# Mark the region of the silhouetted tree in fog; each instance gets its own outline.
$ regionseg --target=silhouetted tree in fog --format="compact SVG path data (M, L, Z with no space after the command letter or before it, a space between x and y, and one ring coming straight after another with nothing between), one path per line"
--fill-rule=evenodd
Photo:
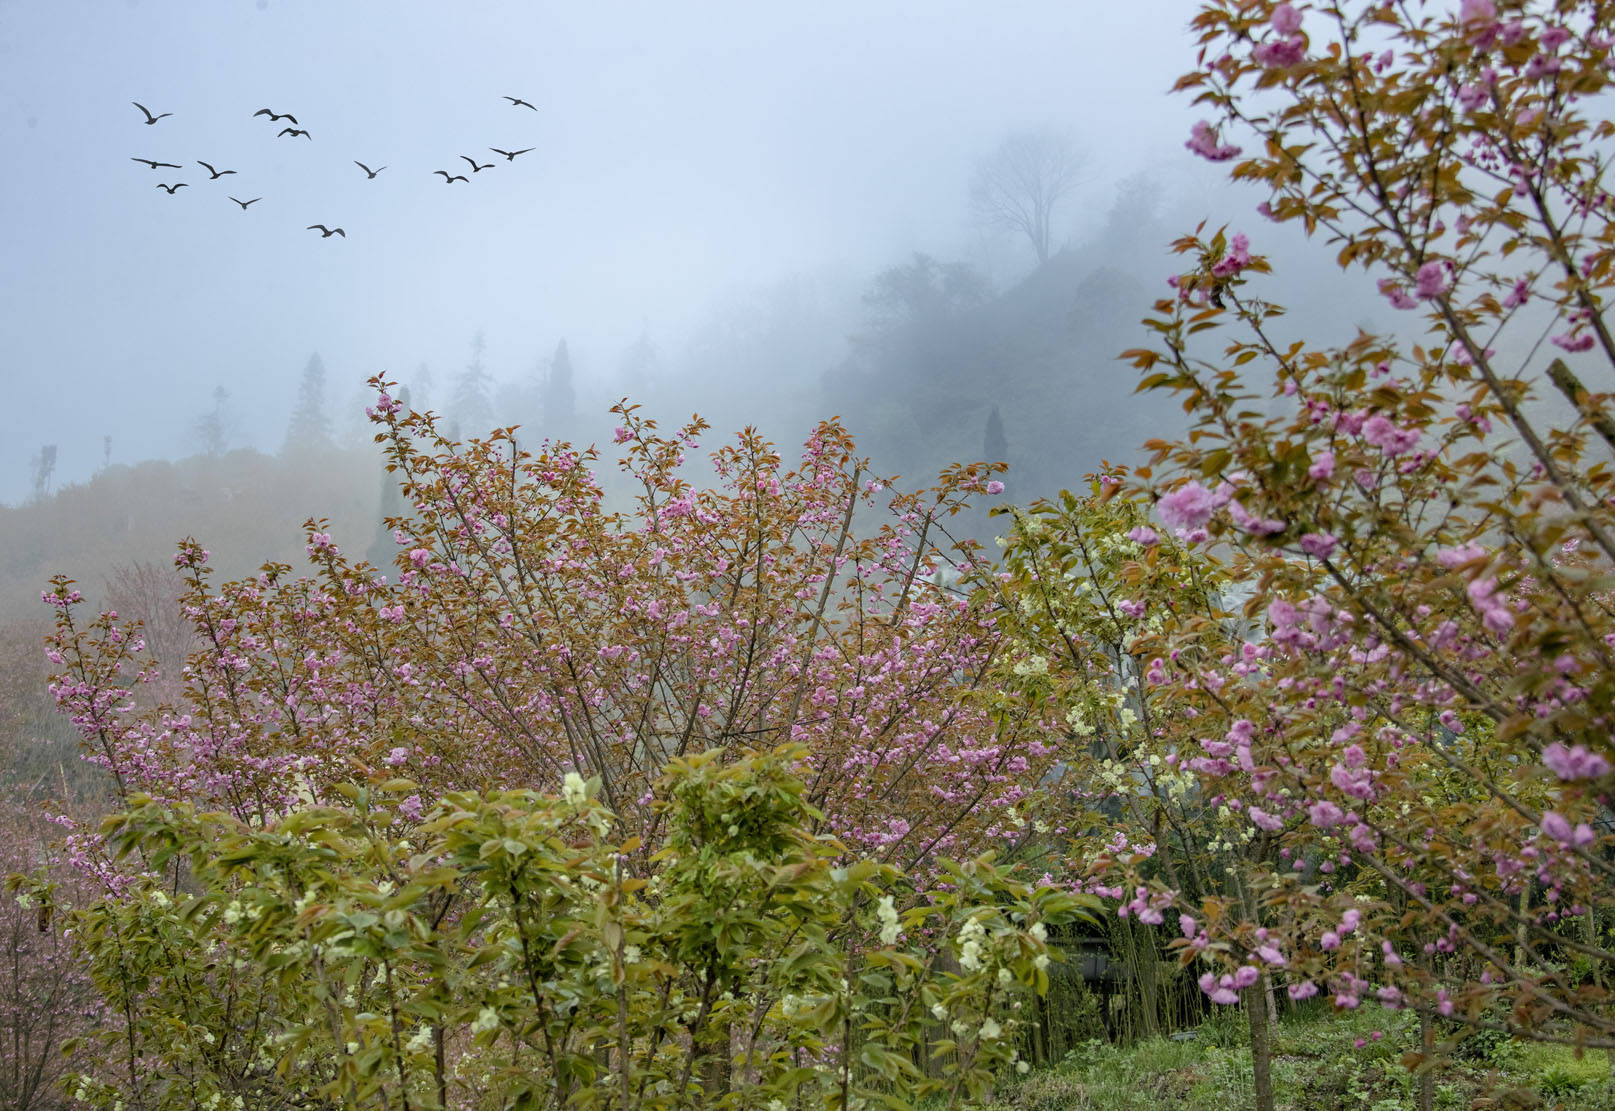
M452 410L455 424L471 435L480 435L491 427L493 420L493 410L490 396L491 378L484 365L485 333L479 328L473 340L471 361L456 379Z
M330 417L327 410L326 393L326 370L320 357L316 352L310 358L302 374L295 405L290 418L282 452L287 456L317 454L329 451L333 446Z
M33 499L40 502L49 495L57 459L57 444L48 444L42 446L32 462L32 475Z
M999 407L994 405L989 414L984 432L983 451L983 460L990 462L1008 462L1008 447Z
M993 151L979 162L972 188L972 206L979 221L1024 235L1033 248L1040 266L1050 257L1054 214L1058 206L1082 181L1083 158L1068 135L1050 128L1018 131L1006 136Z
M551 359L544 387L542 402L542 422L547 434L557 438L566 438L575 424L576 400L571 360L566 340L562 339L558 344Z
M661 356L648 336L648 328L643 328L639 337L624 353L619 368L620 389L637 402L649 397L656 384Z
M226 449L234 421L229 409L229 391L221 384L212 391L213 406L198 417L193 427L193 434L202 453L211 456L222 455Z

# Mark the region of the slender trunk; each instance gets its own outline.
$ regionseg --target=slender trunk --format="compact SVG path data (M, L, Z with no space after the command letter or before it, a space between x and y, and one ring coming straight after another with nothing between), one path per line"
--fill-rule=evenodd
M727 1022L709 1024L695 1049L701 1060L700 1070L704 1097L710 1103L716 1103L719 1098L730 1091L732 1082L732 1024Z
M1267 1000L1267 982L1269 978L1264 972L1259 982L1244 990L1244 1000L1249 1020L1253 1070L1254 1111L1274 1111L1274 1101L1271 1082L1270 1018Z
M1516 928L1515 946L1513 962L1517 966L1523 966L1525 959L1525 949L1527 934L1526 916L1529 910L1530 884L1527 882L1520 894L1518 902L1518 924Z
M1433 1111L1435 1090L1435 1072L1432 1059L1435 1049L1434 1025L1428 1011L1420 1010L1421 1050L1424 1058L1420 1066L1418 1100L1418 1111Z

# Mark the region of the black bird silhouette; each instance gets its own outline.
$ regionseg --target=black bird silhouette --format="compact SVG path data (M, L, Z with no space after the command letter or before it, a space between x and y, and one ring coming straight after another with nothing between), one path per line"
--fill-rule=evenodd
M170 168L182 168L180 165L167 163L143 158L133 157L132 160L145 164L154 170L159 167Z
M306 138L311 138L310 133L306 130L288 127L281 130L277 135L277 137L288 135L295 137L300 135Z
M210 164L204 161L198 160L197 164L206 168L211 175L210 180L217 180L219 177L237 173L237 171L231 170L225 170L221 171L217 170Z
M157 188L166 190L171 197L180 188L187 187L186 183L180 183L169 185L159 183Z
M270 122L277 122L283 119L290 120L294 125L298 123L295 117L289 113L285 114L277 114L272 110L267 108L263 108L254 113L254 117L266 115L270 117Z
M158 115L154 115L144 106L136 102L130 102L135 106L140 109L146 117L144 122L148 125L153 125L161 119L172 115L174 113L166 112Z
M471 166L474 173L494 166L493 163L479 165L475 160L467 156L461 155L462 160L467 161Z
M230 195L229 199L238 204L244 212L251 204L256 203L263 198L259 197L245 202Z
M525 106L537 112L536 106L517 97L505 96L502 98L511 102L513 106Z
M442 170L434 171L434 173L445 177L446 184L456 181L468 182L469 180L465 175L450 175L448 171Z
M379 167L373 170L363 163L354 159L354 164L358 166L367 173L367 179L374 179L379 173L387 168L386 166Z
M527 153L537 148L525 148L521 150L511 151L502 150L498 148L489 148L492 152L505 156L508 161L513 161L515 157L521 154Z
M322 238L328 238L333 235L339 235L345 238L345 230L339 227L335 228L327 228L324 224L309 225L305 230L320 230L322 233Z

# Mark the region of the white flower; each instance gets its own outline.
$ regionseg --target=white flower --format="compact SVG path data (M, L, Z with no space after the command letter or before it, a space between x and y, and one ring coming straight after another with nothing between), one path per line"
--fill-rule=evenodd
M877 906L877 916L881 923L880 939L882 946L891 946L897 941L900 931L898 915L895 910L893 896L887 895L880 899Z
M978 918L972 918L962 927L957 939L960 946L959 963L962 970L968 972L981 970L981 943L985 938L985 930Z
M1016 1072L1021 1075L1027 1074L1030 1070L1030 1065L1024 1060L1016 1062Z
M1045 953L1039 953L1034 957L1033 962L1034 968L1040 971L1046 970L1050 962L1049 954Z
M1002 1030L998 1023L991 1018L985 1020L980 1029L980 1038L984 1040L996 1040L1001 1036Z
M562 787L563 800L569 805L577 806L582 804L587 799L587 784L581 775L575 771L569 771L564 777Z
M1048 671L1048 660L1043 656L1034 654L1014 665L1012 669L1017 676L1024 677L1035 675L1046 675Z
M433 1039L433 1028L429 1026L423 1026L410 1038L405 1047L407 1052L423 1052L431 1046Z
M948 1013L944 1003L938 1002L931 1007L931 1012L938 1021L945 1021Z
M498 1014L493 1008L485 1006L480 1009L478 1016L471 1024L471 1030L476 1033L497 1028L500 1023Z
M243 912L240 903L236 900L232 900L222 915L223 920L226 924L233 925L241 919Z
M999 968L997 975L997 980L1000 985L1008 986L1013 981L1013 975L1008 968Z
M1028 931L1031 936L1040 943L1046 942L1047 938L1047 932L1046 925L1040 921L1033 924Z

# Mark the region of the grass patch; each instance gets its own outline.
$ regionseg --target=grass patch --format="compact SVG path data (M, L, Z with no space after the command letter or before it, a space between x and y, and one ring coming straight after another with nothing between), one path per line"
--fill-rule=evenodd
M1062 1062L1003 1084L991 1111L1243 1111L1253 1105L1254 1089L1247 1031L1240 1013L1229 1010L1203 1025L1192 1040L1148 1039L1125 1048L1092 1041L1070 1052ZM1420 1048L1418 1022L1412 1015L1369 1008L1343 1015L1321 1007L1288 1016L1274 1033L1273 1074L1276 1104L1289 1111L1416 1111L1421 1074L1408 1069L1403 1056ZM1452 1032L1432 1070L1436 1108L1447 1111L1484 1107L1522 1111L1609 1111L1615 1107L1615 1076L1608 1054L1595 1050L1578 1058L1572 1049L1493 1036Z

